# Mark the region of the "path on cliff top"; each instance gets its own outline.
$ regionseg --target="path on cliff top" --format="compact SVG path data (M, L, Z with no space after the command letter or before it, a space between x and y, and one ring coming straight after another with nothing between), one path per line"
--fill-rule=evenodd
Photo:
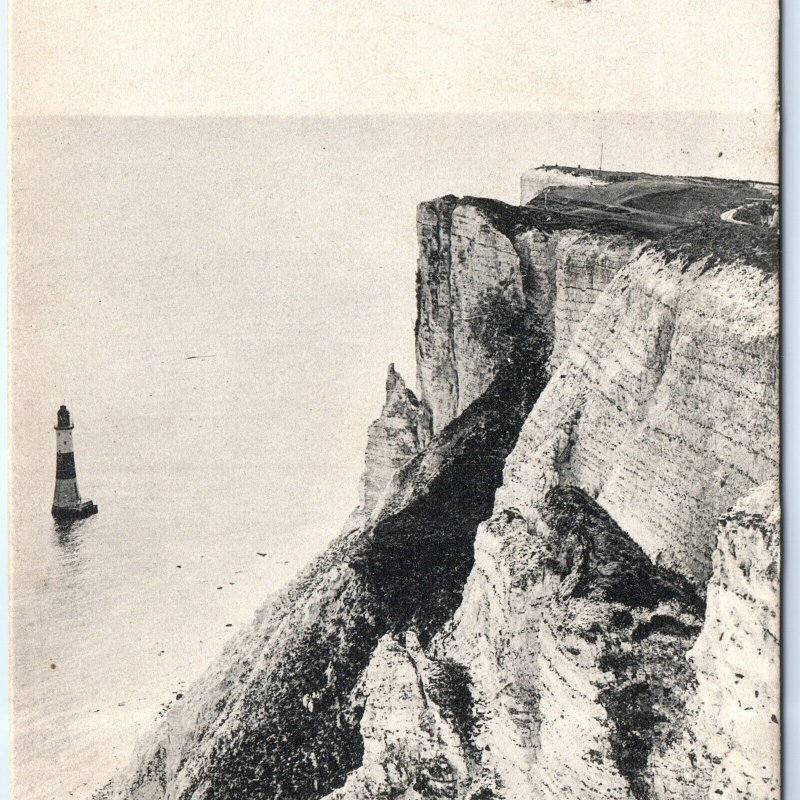
M742 209L751 204L744 204L744 205L736 207L727 211L722 213L720 217L723 221L741 225L750 225L752 224L735 218L735 214Z
M724 222L754 227L753 223L735 218L739 211L754 205L758 194L764 194L758 202L770 199L770 194L746 182L722 181L716 179L641 175L621 180L612 180L602 185L556 185L547 187L538 199L546 208L551 207L568 215L594 221L604 221L641 231L649 235L657 236L685 225L706 221L717 217Z

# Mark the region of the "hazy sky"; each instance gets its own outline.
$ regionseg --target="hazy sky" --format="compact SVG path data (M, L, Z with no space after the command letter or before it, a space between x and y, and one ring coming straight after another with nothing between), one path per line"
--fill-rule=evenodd
M623 110L651 115L667 111L717 111L746 115L774 113L777 63L777 4L776 0L496 0L409 0L405 2L232 0L16 0L12 3L11 48L12 111L17 114L340 114L524 111L575 112Z

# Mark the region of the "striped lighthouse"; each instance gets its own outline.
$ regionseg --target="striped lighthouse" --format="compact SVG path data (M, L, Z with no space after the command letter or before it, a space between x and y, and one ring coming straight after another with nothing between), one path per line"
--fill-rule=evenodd
M83 518L96 514L99 508L91 501L82 501L77 484L75 463L72 436L72 431L74 427L71 423L70 414L66 406L62 405L57 412L57 423L55 427L57 438L57 456L55 489L52 510L53 517L59 521L65 521Z

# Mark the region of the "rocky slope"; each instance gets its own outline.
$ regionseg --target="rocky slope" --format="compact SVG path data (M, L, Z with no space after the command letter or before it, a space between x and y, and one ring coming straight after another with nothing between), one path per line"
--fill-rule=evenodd
M144 743L135 763L99 795L108 798L273 797L313 798L335 789L361 763L364 749L358 726L364 709L357 691L361 675L382 636L414 627L425 644L454 612L473 562L473 541L478 524L489 515L504 462L536 397L546 383L547 342L530 341L517 360L505 367L471 408L434 437L426 449L402 468L392 493L365 523L347 528L325 553L258 614L253 626L234 642L203 679L172 708L154 737Z
M774 231L716 221L690 225L679 215L647 220L598 203L556 207L540 198L521 208L483 199L448 196L419 206L417 359L419 400L390 367L385 408L369 431L361 504L333 545L274 601L170 713L131 766L101 793L105 798L465 798L659 798L774 797L779 791L777 750L779 510L776 489L778 434L778 308L777 237ZM699 202L728 202L717 184L680 206L705 219Z

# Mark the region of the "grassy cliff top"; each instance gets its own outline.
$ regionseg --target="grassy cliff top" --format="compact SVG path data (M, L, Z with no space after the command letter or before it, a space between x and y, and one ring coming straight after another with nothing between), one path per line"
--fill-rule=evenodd
M528 230L536 229L548 233L552 231L574 229L607 234L625 234L643 238L656 238L666 234L674 228L675 224L666 224L659 220L651 220L642 215L609 209L599 204L588 205L571 203L533 202L525 206L513 206L498 200L468 196L460 199L457 205L477 207L492 225L510 238Z
M686 264L706 260L704 270L720 264L729 264L739 261L756 267L766 274L777 273L780 269L780 238L776 229L720 222L705 222L677 229L653 244L654 249L669 259L681 258Z
M760 253L771 246L776 237L763 233L761 214L765 208L768 212L777 201L777 186L749 181L712 178L682 177L565 167L543 166L539 170L555 170L565 175L565 184L546 185L536 197L523 206L513 206L497 200L467 196L459 199L452 196L442 197L451 207L470 206L478 208L491 224L511 238L527 230L538 229L545 233L558 230L573 229L606 234L625 234L641 238L660 239L684 228L708 224L712 239L727 249L747 249L747 242L755 243L748 251L759 264L765 260ZM567 184L567 176L591 178L590 185ZM699 235L694 231L686 234L690 238Z

